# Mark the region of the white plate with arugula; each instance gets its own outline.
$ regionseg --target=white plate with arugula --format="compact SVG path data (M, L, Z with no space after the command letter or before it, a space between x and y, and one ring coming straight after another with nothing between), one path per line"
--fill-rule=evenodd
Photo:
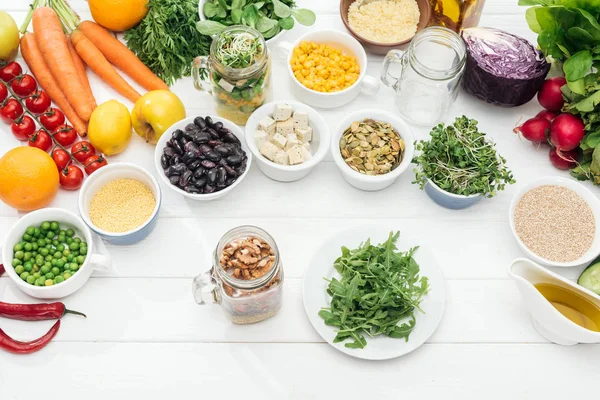
M375 226L363 226L344 231L324 243L312 258L303 280L303 299L306 312L313 326L323 339L340 351L354 357L371 360L384 360L398 357L413 351L427 341L441 321L445 303L445 289L443 275L431 251L406 234Z

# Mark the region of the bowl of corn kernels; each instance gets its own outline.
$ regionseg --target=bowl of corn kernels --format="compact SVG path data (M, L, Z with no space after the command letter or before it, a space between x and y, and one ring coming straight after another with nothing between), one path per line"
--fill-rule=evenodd
M293 92L301 101L315 107L324 108L332 108L339 107L350 102L362 92L368 95L374 95L379 89L379 79L366 74L367 62L367 56L361 44L354 38L348 34L334 30L324 29L309 32L303 35L293 43L281 42L278 47L283 51L288 51L287 58L288 72L292 78Z

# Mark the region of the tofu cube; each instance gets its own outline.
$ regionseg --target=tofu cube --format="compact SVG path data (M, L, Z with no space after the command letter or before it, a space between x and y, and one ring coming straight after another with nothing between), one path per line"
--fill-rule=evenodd
M285 149L286 144L287 140L286 137L278 133L276 133L271 139L271 143L272 143L277 147L281 149Z
M306 142L302 144L302 148L303 147L310 152L311 146L312 145L308 142Z
M289 165L289 157L287 153L281 150L275 155L275 156L273 161L278 164L281 165Z
M310 148L308 148L303 145L301 146L300 147L301 153L303 157L304 161L306 161L312 158L312 155L310 151Z
M310 142L312 139L313 131L312 127L309 127L305 129L295 129L295 132L300 142L305 143Z
M308 114L305 112L296 111L293 115L294 128L299 129L306 129L309 127L308 122Z
M289 157L289 161L290 165L295 165L300 164L304 162L304 158L301 150L301 146L294 146L286 151L286 152Z
M218 83L219 86L229 93L230 93L233 91L234 87L234 85L222 78L221 78Z
M254 137L256 145L258 149L261 149L266 142L268 142L268 135L265 131L258 129L255 133Z
M270 142L266 142L260 149L260 153L268 159L272 161L274 161L275 157L280 150L279 148Z
M297 137L296 135L292 133L293 134L288 134L286 137L286 144L285 148L286 150L291 148L295 146L300 144L298 141Z
M273 119L276 121L284 121L288 119L292 116L292 107L288 104L276 104L275 107L273 115Z
M293 134L294 132L293 121L290 117L288 119L284 121L280 121L276 122L276 132L282 135L286 136L289 134Z
M259 122L258 129L263 131L267 133L268 137L274 134L276 129L276 121L269 117L267 117L265 118Z

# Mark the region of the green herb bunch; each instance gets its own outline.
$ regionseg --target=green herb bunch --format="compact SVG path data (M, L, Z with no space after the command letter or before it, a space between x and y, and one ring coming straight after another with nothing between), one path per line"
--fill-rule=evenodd
M515 184L512 173L505 165L505 159L497 154L493 143L487 140L485 134L479 131L475 120L463 116L455 119L454 124L446 126L440 124L431 130L429 141L421 141L416 143L416 150L421 153L412 160L419 166L415 170L416 178L413 183L418 183L423 190L428 178L443 190L458 195L467 195L481 194L487 197L492 197L505 188L505 184Z
M263 50L261 42L258 38L247 32L226 32L219 37L218 46L216 50L216 56L217 60L227 67L239 69L248 67L256 63ZM246 30L249 28L241 28Z
M352 250L342 246L342 255L334 262L334 267L341 276L339 280L335 278L330 279L327 292L331 297L330 307L322 309L319 314L326 324L338 328L334 342L341 342L349 339L353 341L344 345L350 348L364 348L367 344L364 334L372 338L382 334L394 338L403 338L407 341L416 323L415 310L423 312L419 307L422 297L428 293L429 286L427 277L419 277L419 267L413 257L416 247L406 252L398 252L395 244L400 234L391 232L386 242L377 246L371 245L369 240ZM404 320L408 321L399 325Z
M148 13L139 25L124 33L127 45L140 59L147 66L159 77L170 86L178 79L191 74L191 64L195 57L202 55L208 55L211 39L199 33L195 26L198 19L198 0L148 0Z
M203 11L207 20L198 22L197 28L203 35L216 35L227 26L236 25L244 25L249 26L257 30L267 39L271 38L278 34L282 29L289 30L293 28L295 19L300 24L309 26L314 24L316 17L313 11L305 9L297 9L294 0L210 0L204 4Z

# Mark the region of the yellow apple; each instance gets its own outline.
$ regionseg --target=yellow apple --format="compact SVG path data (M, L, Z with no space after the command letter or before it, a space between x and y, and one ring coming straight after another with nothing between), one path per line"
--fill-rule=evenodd
M173 93L167 90L157 90L148 92L144 95L135 103L131 116L132 125L136 133L144 139L147 143L156 144L160 137L170 126L186 117L185 107L179 98Z
M6 12L0 11L0 60L11 61L16 57L19 45L19 33L18 28L13 18L8 14Z

